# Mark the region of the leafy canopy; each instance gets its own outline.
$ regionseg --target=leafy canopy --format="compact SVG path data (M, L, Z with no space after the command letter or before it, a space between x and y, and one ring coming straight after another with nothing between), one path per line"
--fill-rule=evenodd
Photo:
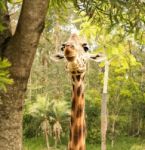
M77 8L82 11L85 11L87 15L91 18L93 18L93 21L97 24L101 25L105 24L103 23L108 24L109 27L120 26L127 32L139 32L139 30L142 30L143 32L143 27L145 27L145 2L142 0L133 0L135 1L129 0L125 1L121 0L104 0L100 1L96 0L73 0L74 3Z

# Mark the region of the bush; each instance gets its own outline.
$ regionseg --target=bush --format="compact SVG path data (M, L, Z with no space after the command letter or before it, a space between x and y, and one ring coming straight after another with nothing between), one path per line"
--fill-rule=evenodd
M101 135L100 128L100 110L99 108L98 110L99 106L90 104L87 100L86 105L86 109L87 119L86 117L87 123L87 142L91 144L93 144L100 143L100 133Z
M37 119L30 115L24 115L23 124L23 134L25 138L30 138L38 136L41 132L40 131L40 127L39 129L41 121L42 120Z

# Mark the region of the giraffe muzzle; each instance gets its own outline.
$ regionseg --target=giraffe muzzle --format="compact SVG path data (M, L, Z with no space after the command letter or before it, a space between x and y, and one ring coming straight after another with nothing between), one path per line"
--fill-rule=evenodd
M66 59L71 62L73 62L75 60L75 56L67 56Z

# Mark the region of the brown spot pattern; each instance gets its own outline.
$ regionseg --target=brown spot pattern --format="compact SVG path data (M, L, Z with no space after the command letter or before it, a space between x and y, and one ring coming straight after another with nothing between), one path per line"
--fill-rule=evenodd
M76 145L78 144L80 137L81 139L82 133L81 124L80 126L76 126L74 129L74 133L73 138L75 146Z
M78 118L82 116L83 112L83 106L81 105L79 105L76 113L76 117Z
M84 99L84 93L82 93L82 99Z
M78 149L80 150L84 150L82 146Z
M77 71L77 73L83 73L83 71Z
M77 72L73 71L70 73L74 74Z
M82 88L81 84L77 89L77 96L79 97L81 93L82 89Z
M74 111L76 106L76 103L75 98L73 98L72 103L72 111Z
M81 76L80 75L76 75L77 82L78 81L80 81Z
M74 84L73 83L73 92L75 88Z
M72 75L72 80L75 81L75 77L73 76Z

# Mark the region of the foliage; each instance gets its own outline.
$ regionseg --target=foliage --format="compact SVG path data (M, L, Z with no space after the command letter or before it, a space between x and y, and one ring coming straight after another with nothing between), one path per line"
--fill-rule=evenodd
M3 30L4 31L5 28L4 27L0 22L0 34Z
M144 7L145 9L145 2L141 0L139 1L131 1L133 0L125 1L117 0L115 1L111 0L107 1L103 1L91 0L92 1L86 0L83 1L79 0L74 0L74 3L77 8L82 11L85 11L87 16L92 19L93 22L98 25L101 26L104 24L106 24L108 28L113 28L117 26L120 26L125 32L132 33L141 34L139 33L144 33L143 29L145 26L145 18L144 16L145 12Z
M6 85L8 84L12 84L13 82L13 80L9 78L10 76L8 69L11 65L8 61L7 59L3 59L5 60L0 60L0 90L4 90L6 93Z
M101 134L100 130L99 126L100 127L100 104L98 105L96 101L96 103L92 105L91 102L87 101L86 105L87 105L86 109L87 117L86 116L87 124L87 142L91 144L95 143L99 143L100 141L100 134ZM99 119L96 119L97 118Z
M23 128L24 128L23 132L23 136L26 138L30 138L35 137L40 135L41 131L39 127L40 127L40 124L41 120L39 119L37 119L32 116L28 114L25 114L24 117Z
M49 112L48 112L51 107L52 107L52 103L47 96L43 97L39 95L37 95L36 100L36 102L35 103L30 101L29 103L28 101L29 105L27 105L28 109L28 112L25 113L28 113L35 117L40 117L45 118Z
M4 2L4 0L1 0L0 3L0 7L2 10L6 10Z
M33 137L34 135L36 136L40 134L41 134L40 130L45 131L44 126L44 122L46 125L46 120L47 122L47 131L50 136L54 135L53 130L51 130L55 128L56 124L59 124L61 127L60 129L62 133L62 125L64 125L66 121L68 124L68 118L67 120L69 113L68 108L68 103L65 101L50 100L48 96L42 96L38 95L36 98L36 101L31 101L27 100L26 102L25 111L24 119L25 117L24 128L24 135L27 137ZM33 120L33 130L31 131L30 131L32 126L31 126L32 124L29 124L29 121ZM65 109L62 109L63 108ZM55 133L55 130L54 131Z
M5 11L6 10L4 2L4 0L1 0L0 3L0 7L1 11ZM4 26L2 24L0 20L0 33L4 30ZM1 19L1 18L0 17L0 19Z

